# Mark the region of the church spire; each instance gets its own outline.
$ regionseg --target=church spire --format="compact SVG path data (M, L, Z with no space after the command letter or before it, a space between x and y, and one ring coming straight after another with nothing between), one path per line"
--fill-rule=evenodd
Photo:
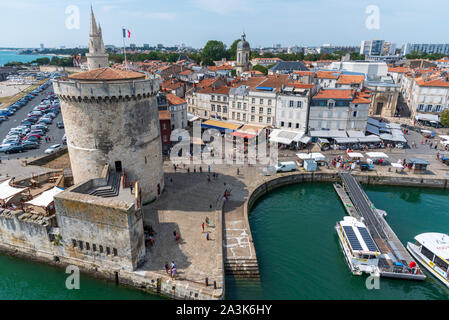
M97 25L95 17L92 6L91 7L91 19L90 23L89 46L89 53L86 54L87 57L89 70L100 68L108 67L109 65L108 58L108 54L106 54L102 37L102 32L100 24Z

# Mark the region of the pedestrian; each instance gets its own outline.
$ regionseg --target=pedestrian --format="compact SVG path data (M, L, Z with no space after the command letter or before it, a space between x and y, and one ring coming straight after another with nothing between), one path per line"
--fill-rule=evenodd
M172 269L176 267L176 265L174 261L172 261L170 265L170 269Z
M175 230L173 231L173 235L175 239L176 242L177 235L177 231Z
M237 168L237 175L239 175L239 168Z
M172 279L176 278L176 275L177 271L176 267L173 267L171 270L171 277Z
M202 167L200 165L199 170L201 174L202 172Z
M202 226L202 233L204 233L204 227L205 225L203 221Z
M168 263L169 262L165 262L165 270L168 275L170 272L170 267Z
M209 225L210 221L208 217L206 217L205 220L206 223L209 228Z
M208 182L211 182L211 178L209 173L208 178Z
M194 166L194 173L196 173L196 166Z
M206 240L210 240L209 235L211 233L207 232L206 235Z
M187 173L190 174L190 168L187 168Z
M209 164L208 166L208 172L210 175L210 173L211 168Z
M179 233L177 233L175 239L176 243L179 243L180 237Z

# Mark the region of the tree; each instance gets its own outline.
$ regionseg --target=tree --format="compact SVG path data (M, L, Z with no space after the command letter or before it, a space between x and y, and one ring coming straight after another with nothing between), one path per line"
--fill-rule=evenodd
M265 67L261 65L258 64L254 66L253 69L254 70L259 71L265 74L266 76L268 73L268 69Z
M440 119L441 124L445 127L449 127L449 109L444 110L441 114Z
M49 65L50 63L50 58L46 57L41 57L43 58L38 58L31 63L36 63L38 65Z
M213 65L214 60L215 61L220 60L223 58L228 58L230 53L226 50L226 46L223 42L215 40L209 40L206 44L201 53L201 59L204 65Z
M241 39L236 39L232 44L229 49L229 56L231 60L236 60L236 55L237 45L240 40Z

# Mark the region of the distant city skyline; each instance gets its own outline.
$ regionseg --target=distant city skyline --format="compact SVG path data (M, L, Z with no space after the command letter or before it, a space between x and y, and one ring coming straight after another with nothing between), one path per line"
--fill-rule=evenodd
M62 47L87 47L86 38L89 31L89 12L91 3L98 21L102 26L105 45L122 46L122 25L131 31L131 39L126 39L128 47L132 42L141 47L145 43L154 46L161 43L167 46L174 46L183 43L186 47L202 48L208 40L221 40L228 46L245 31L252 48L263 47L271 47L275 44L280 44L284 47L293 46L318 46L330 43L336 46L359 46L362 40L380 39L393 42L399 48L406 43L449 43L445 30L449 29L449 22L445 16L447 4L444 0L429 0L424 4L419 0L398 0L394 1L378 0L343 0L339 1L327 0L279 0L274 2L266 0L173 0L168 2L136 0L71 0L42 0L38 2L30 0L15 0L11 2L1 1L0 8L2 16L0 27L10 31L3 34L0 40L0 47L39 48L42 42L46 48ZM366 13L367 7L374 5L379 8L379 29L367 29L366 22L371 13ZM66 10L70 6L76 6L79 10L79 28L67 29L66 22L70 15Z

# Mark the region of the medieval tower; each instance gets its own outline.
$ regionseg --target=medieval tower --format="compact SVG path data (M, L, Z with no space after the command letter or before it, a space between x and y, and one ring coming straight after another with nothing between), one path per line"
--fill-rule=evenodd
M141 192L142 204L158 197L164 188L163 168L160 133L156 95L159 90L160 81L157 77L138 72L110 68L102 39L101 27L97 26L93 12L91 14L89 52L87 56L89 71L73 74L61 80L53 80L54 91L61 101L61 109L66 132L69 155L75 184L100 177L103 169L107 164L122 176L123 172L128 182L138 182Z
M237 76L239 76L244 72L249 70L250 68L249 62L250 52L250 46L248 42L246 40L246 36L244 32L241 37L241 40L237 43L236 54L236 72Z

